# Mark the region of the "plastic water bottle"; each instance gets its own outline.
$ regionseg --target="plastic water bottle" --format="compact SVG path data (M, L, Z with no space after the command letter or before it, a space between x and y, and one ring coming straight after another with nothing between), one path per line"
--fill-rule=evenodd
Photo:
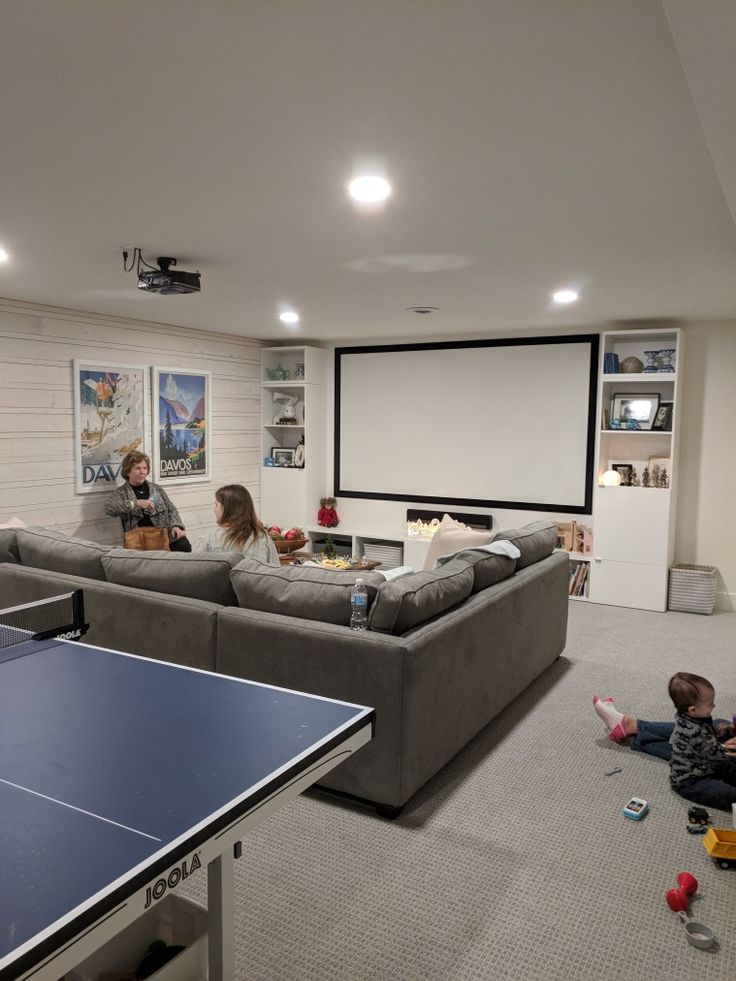
M357 578L351 594L351 616L350 625L351 629L359 631L366 630L367 624L367 617L368 599L367 590L362 578Z

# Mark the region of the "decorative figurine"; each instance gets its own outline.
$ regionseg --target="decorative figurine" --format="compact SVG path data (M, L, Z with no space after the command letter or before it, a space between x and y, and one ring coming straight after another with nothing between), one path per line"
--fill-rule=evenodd
M297 425L296 408L297 396L291 395L281 392L274 392L272 398L274 403L281 406L278 410L274 418L274 425Z
M339 522L339 517L335 509L336 499L333 497L325 497L320 500L321 506L318 512L318 525L325 527L336 527Z

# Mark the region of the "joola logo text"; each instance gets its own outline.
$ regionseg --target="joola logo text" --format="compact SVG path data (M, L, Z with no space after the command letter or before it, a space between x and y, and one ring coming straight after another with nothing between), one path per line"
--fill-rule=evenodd
M197 870L201 868L201 861L196 851L191 857L169 871L168 875L157 880L153 885L146 888L146 899L144 909L149 908L153 902L157 901L163 897L167 890L175 888L179 883Z
M69 640L81 637L82 633L81 628L77 628L77 629L57 634L56 637L58 639L64 639Z

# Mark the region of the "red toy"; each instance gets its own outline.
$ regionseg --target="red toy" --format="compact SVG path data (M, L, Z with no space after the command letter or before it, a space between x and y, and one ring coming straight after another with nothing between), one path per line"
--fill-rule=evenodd
M680 872L677 877L678 886L688 895L691 896L695 894L698 888L698 882L694 876L688 872Z
M318 512L318 525L325 527L336 527L339 522L339 517L335 509L336 499L333 497L326 497L321 499L321 506Z
M689 898L695 894L698 888L698 883L695 877L691 874L687 872L680 872L677 877L678 887L669 890L666 894L666 900L669 907L676 912L687 912L689 902Z

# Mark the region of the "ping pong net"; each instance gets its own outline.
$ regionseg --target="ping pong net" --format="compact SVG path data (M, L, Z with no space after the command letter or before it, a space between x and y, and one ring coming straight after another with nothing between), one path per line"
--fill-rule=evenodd
M38 641L53 638L76 640L81 638L90 626L84 622L83 590L79 589L66 594L6 609L0 611L0 650L32 640Z

